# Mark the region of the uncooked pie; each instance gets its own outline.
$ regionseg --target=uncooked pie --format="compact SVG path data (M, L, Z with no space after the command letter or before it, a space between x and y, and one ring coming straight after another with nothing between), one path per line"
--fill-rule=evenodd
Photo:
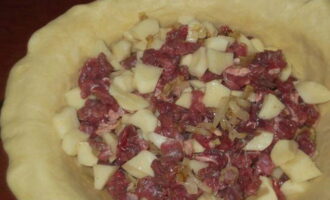
M87 60L80 70L76 86L65 94L67 105L54 116L53 122L62 140L62 148L69 156L76 156L79 164L93 168L95 189L108 191L113 200L161 199L196 200L222 199L227 200L255 199L262 200L285 200L287 195L304 192L309 186L309 181L321 175L320 171L311 159L317 154L315 140L316 134L313 128L319 117L319 112L316 104L324 103L330 100L330 92L323 85L310 81L300 81L291 75L291 65L286 59L282 51L273 47L265 47L261 39L235 31L227 25L216 25L207 21L200 21L191 16L183 16L178 19L178 23L163 28L156 19L141 15L141 21L130 30L124 33L121 39L108 46L101 41L100 55Z

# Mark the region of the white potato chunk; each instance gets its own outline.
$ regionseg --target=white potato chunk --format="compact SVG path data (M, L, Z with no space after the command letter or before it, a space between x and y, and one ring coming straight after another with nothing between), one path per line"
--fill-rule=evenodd
M96 57L101 53L105 54L106 57L109 62L111 59L111 53L106 43L102 40L99 40L95 42L91 48L90 46L90 51L91 51L89 55L87 56L90 57Z
M205 45L207 48L211 48L211 49L224 52L227 48L230 42L227 38L229 37L223 36L217 36L215 37L211 37L205 40Z
M279 76L281 81L283 81L283 82L287 80L290 76L292 71L292 68L290 64L287 64L287 65L281 72Z
M189 195L190 194L197 194L199 190L197 185L193 178L192 177L188 177L184 183L183 184Z
M149 18L142 21L131 29L131 33L133 37L139 40L145 40L148 36L157 34L159 32L160 26L159 28L159 23L158 21L154 19Z
M138 91L143 94L153 92L162 73L163 69L149 65L145 65L145 64L140 63L136 65L137 66L133 69L134 73L134 82L136 86Z
M153 132L149 132L151 133L148 133L148 140L152 142L154 145L160 149L161 145L168 140L168 138L159 134Z
M189 22L188 27L188 32L187 36L186 41L193 42L197 42L198 39L205 38L207 34L205 27L197 20L193 20Z
M135 113L129 117L129 123L130 123L138 127L145 133L153 132L157 126L157 119L151 111L146 109L142 109L140 110L139 110Z
M79 87L76 87L65 93L65 98L68 105L76 109L79 109L84 106L85 101L81 96L81 91Z
M205 149L197 140L193 139L192 142L193 151L196 153L199 153L204 151Z
M77 129L71 129L63 138L62 143L62 147L65 153L71 156L73 156L77 155L78 147L78 145L79 143L87 140L89 136L86 134L82 132Z
M77 156L78 162L82 165L87 166L91 166L89 167L96 165L98 161L98 158L94 155L91 147L88 142L80 142L78 145L78 149Z
M263 151L265 149L272 143L274 134L270 132L264 131L262 131L259 135L255 136L252 140L250 140L244 148L244 150L253 151Z
M111 154L109 160L111 162L115 160L116 158L117 149L118 139L116 135L112 133L106 133L102 135L102 138L104 141L109 147L111 151Z
M204 76L203 75L207 69L207 65L206 48L204 47L200 47L199 49L192 54L192 57L190 65L189 64L188 69L191 75L198 77Z
M112 66L113 66L114 70L119 71L119 70L123 70L124 69L122 65L121 65L119 60L117 60L111 53L111 59L109 61Z
M190 80L189 82L192 87L196 90L205 89L206 86L204 82L197 80Z
M257 193L257 197L256 200L278 200L277 196L273 188L273 187L272 183L270 179L264 176L261 176L260 179L262 182L259 189Z
M154 173L152 168L151 167L152 162L156 159L156 156L152 153L148 151L144 150L130 160L125 163L122 167L127 172L131 175L137 178L142 178L146 176L154 176Z
M191 92L184 92L175 103L177 105L181 106L185 108L190 108L192 100L192 96Z
M253 46L256 50L258 52L263 52L264 50L264 46L261 40L257 38L254 38L250 40Z
M228 67L232 65L234 61L233 53L227 53L218 51L211 49L207 49L207 57L208 69L212 72L219 75L220 74Z
M204 168L208 167L208 163L203 162L195 160L189 160L188 165L189 168L196 174L198 174L199 170L203 169Z
M251 42L245 35L241 34L240 35L238 39L239 42L246 44L247 48L248 55L252 55L252 54L256 53L257 50L255 48Z
M119 75L114 77L112 83L122 90L126 92L130 92L134 91L135 87L134 78L134 73L129 70L125 70Z
M238 97L242 97L243 96L243 92L241 91L236 90L232 90L231 93L232 96Z
M271 94L267 94L264 98L264 99L261 110L260 111L258 114L258 117L266 120L271 119L277 116L285 107L285 106L275 95Z
M94 167L93 165L94 183L94 188L98 190L102 190L109 179L117 170L118 168L117 166L101 165L95 165Z
M291 140L279 140L274 146L272 150L270 155L273 162L276 166L278 166L282 165L287 162L293 159L295 156L298 150L298 145L295 141Z
M317 177L321 175L320 171L315 164L307 154L300 150L298 150L294 158L294 159L291 160L281 165L282 170L288 175L293 182L301 182L309 180Z
M180 61L180 65L189 66L191 64L192 60L192 54L188 54L184 56L183 55Z
M122 90L116 86L115 85L111 85L109 90L110 94L114 97L120 106L124 109L130 111L134 111L148 107L149 105L148 101L146 101L143 97L130 93L126 92Z
M53 124L59 135L62 140L64 136L68 131L79 127L79 122L77 116L76 109L75 109L71 107L65 107L65 108L60 111L60 112L55 114L53 118Z
M231 91L217 80L214 80L207 83L206 84L206 90L203 99L203 103L208 107L218 107L220 102L221 98L230 96Z
M297 199L298 195L299 195L307 191L310 186L310 183L306 181L304 182L293 182L292 180L288 180L281 186L281 190L285 196L288 200L293 199Z
M131 54L131 50L132 46L131 42L128 41L124 39L123 39L113 44L111 49L114 56L118 61L120 61L124 59L130 55Z
M330 93L329 89L322 85L318 83L311 81L300 81L302 82L298 82L295 86L299 94L306 103L313 104L317 104L324 103L330 100Z
M213 37L218 35L218 31L216 27L210 22L206 21L202 22L202 23L206 30L208 38L209 37Z
M139 51L143 51L147 49L148 42L144 40L142 41L135 41L133 44L133 52Z
M153 49L158 50L164 45L165 41L160 39L154 39L150 44L148 47L148 48L152 48Z
M167 33L173 29L170 28L160 28L159 35L159 37L160 39L165 41L167 36Z
M272 172L271 176L272 174L272 178L273 177L277 179L280 179L284 173L282 169L280 167L276 167Z

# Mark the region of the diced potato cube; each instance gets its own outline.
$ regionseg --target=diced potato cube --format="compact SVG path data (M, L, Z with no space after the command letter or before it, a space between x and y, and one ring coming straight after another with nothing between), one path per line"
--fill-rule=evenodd
M188 27L188 34L186 40L190 42L197 42L198 39L205 38L207 34L205 27L197 20L193 20L189 22Z
M132 44L128 41L124 39L117 42L113 45L111 49L113 54L118 61L120 61L124 59L130 55L131 53Z
M136 65L137 66L133 69L134 73L134 82L136 86L138 91L143 94L153 92L162 73L163 69L156 67L140 63Z
M149 47L148 45L148 48L152 48L153 49L158 50L164 45L165 41L163 40L158 39L154 39L151 43Z
M91 52L90 53L88 56L89 57L96 57L101 53L105 54L106 57L109 62L111 59L111 53L106 43L102 40L99 40L95 42L93 46L89 48Z
M76 109L79 109L84 106L85 100L81 98L81 91L79 87L76 87L65 93L65 98L68 105Z
M247 45L248 55L252 55L253 54L257 51L251 42L245 35L241 34L240 35L238 39L238 41Z
M207 32L207 36L209 37L213 37L218 35L218 31L217 28L210 22L206 21L202 23L205 28Z
M93 166L97 164L98 160L98 158L94 155L91 147L88 142L80 142L78 145L78 151L77 155L78 161L81 165L88 166Z
M126 92L122 90L116 86L115 85L111 85L109 90L111 95L115 98L119 105L124 109L130 111L134 111L148 107L149 105L148 101L146 101L143 97L130 93Z
M70 107L66 107L58 113L54 115L53 120L53 124L59 135L62 140L64 136L68 131L79 127L79 122L77 116L76 110L74 108Z
M125 69L123 67L117 59L111 54L111 59L109 61L112 66L114 69L115 70L117 71Z
M291 140L279 140L274 146L272 150L270 155L273 162L276 166L278 166L282 165L291 160L294 159L298 149L298 145L295 141Z
M218 107L220 102L221 98L230 96L230 92L231 93L229 89L221 84L218 80L214 80L207 83L206 84L206 90L203 99L203 103L208 107Z
M204 82L197 80L190 80L189 82L192 87L196 90L204 89L206 86Z
M273 187L272 183L270 179L264 176L261 176L260 179L262 182L260 187L257 193L257 197L256 200L278 200L277 196L273 188Z
M112 84L116 85L117 87L126 92L130 92L134 91L135 87L134 80L134 76L133 72L129 71L130 70L126 70L119 75L113 78L113 80Z
M149 18L142 21L138 24L134 26L131 30L131 34L132 34L134 38L141 40L145 40L148 36L157 34L159 32L160 26L159 28L159 23L158 21L154 19Z
M199 191L198 186L192 177L188 177L184 183L183 184L189 195L190 194L197 194Z
M189 160L188 165L189 168L196 174L198 174L199 170L203 169L204 168L208 167L208 163L203 162L195 160Z
M192 96L191 92L184 92L180 97L175 103L175 104L186 108L190 108L190 107L192 100Z
M230 42L228 38L230 38L231 37L221 36L217 36L215 37L211 37L205 40L205 45L207 48L211 48L211 49L224 52L227 48Z
M168 138L159 134L152 132L151 131L148 135L148 139L157 147L160 149L161 145L168 140Z
M73 156L77 155L78 147L78 145L79 143L87 140L89 136L86 134L82 132L77 129L73 129L69 131L68 132L63 138L62 145L64 152L71 156Z
M300 195L308 190L310 183L306 181L304 182L293 182L292 180L288 180L281 186L281 190L285 196L288 200L293 199L297 199L298 195Z
M192 54L191 64L188 67L188 69L191 75L198 77L204 76L203 75L207 69L207 62L206 51L205 47L200 47L199 49Z
M207 55L208 69L212 72L216 74L221 74L225 69L233 64L234 60L233 53L227 53L221 52L211 49L207 49Z
M145 133L153 132L157 126L158 119L157 121L157 119L151 111L146 109L141 109L143 110L138 110L137 112L130 116L129 121L132 124L138 127Z
M125 163L122 167L127 172L131 175L137 178L142 178L146 176L154 176L154 173L152 168L151 167L152 162L156 159L156 156L152 153L148 151L144 150L130 160Z
M94 167L93 165L94 183L94 188L98 190L102 190L105 185L111 176L116 172L118 168L117 166L101 165L95 165Z
M282 170L288 175L293 182L301 182L309 180L317 177L321 175L320 171L315 164L307 154L300 150L298 150L294 158L294 159L291 160L282 165L281 166Z
M329 89L322 85L318 83L311 81L299 81L295 86L299 94L306 103L311 104L317 104L324 103L330 100L330 93Z
M257 38L254 38L250 40L253 46L256 50L258 52L263 52L264 50L264 46L261 40Z
M205 149L197 140L193 139L192 142L193 150L195 153L199 153L204 151Z
M262 131L260 135L255 136L252 140L250 140L244 148L245 150L252 151L263 151L265 149L272 143L274 134L270 132L264 131Z
M280 80L284 82L285 81L290 77L292 70L292 68L290 64L286 64L288 65L281 71L280 76Z
M111 162L115 160L116 158L117 149L118 139L116 135L112 133L106 133L102 135L102 137L104 141L109 147L111 151L111 154L109 160Z
M147 49L148 42L146 41L137 41L133 43L133 52L139 51L143 51Z
M275 95L271 94L267 94L264 98L264 99L261 110L260 111L258 114L258 117L266 120L271 119L277 116L285 107L285 106Z
M189 66L191 64L192 58L192 54L188 54L186 55L181 58L180 65L185 66Z

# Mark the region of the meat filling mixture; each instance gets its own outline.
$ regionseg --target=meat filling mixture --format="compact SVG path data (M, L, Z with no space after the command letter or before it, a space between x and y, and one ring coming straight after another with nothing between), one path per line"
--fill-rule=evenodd
M259 38L245 35L232 29L228 26L199 21L190 16L180 17L177 23L169 27L161 27L157 20L142 15L140 22L125 33L121 39L112 44L106 44L102 41L96 44L98 52L95 57L88 59L81 69L76 86L65 94L67 106L58 112L53 119L54 125L62 139L62 147L69 156L76 156L81 165L93 168L95 189L108 191L112 199L117 200L268 200L286 200L308 189L311 180L321 175L320 171L312 160L316 155L314 126L320 116L316 105L330 100L330 91L319 83L308 81L300 81L291 75L291 65L285 58L282 51L271 47L266 48Z

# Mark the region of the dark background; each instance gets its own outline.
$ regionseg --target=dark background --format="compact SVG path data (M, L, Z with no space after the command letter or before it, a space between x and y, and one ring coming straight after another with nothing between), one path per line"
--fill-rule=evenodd
M10 69L14 64L16 62L25 55L27 42L34 31L45 25L50 21L63 13L74 5L84 3L90 2L93 0L0 0L0 100L3 101L7 77ZM0 141L0 200L16 200L9 190L6 183L6 175L5 175L8 164L8 159L2 147L2 141Z

